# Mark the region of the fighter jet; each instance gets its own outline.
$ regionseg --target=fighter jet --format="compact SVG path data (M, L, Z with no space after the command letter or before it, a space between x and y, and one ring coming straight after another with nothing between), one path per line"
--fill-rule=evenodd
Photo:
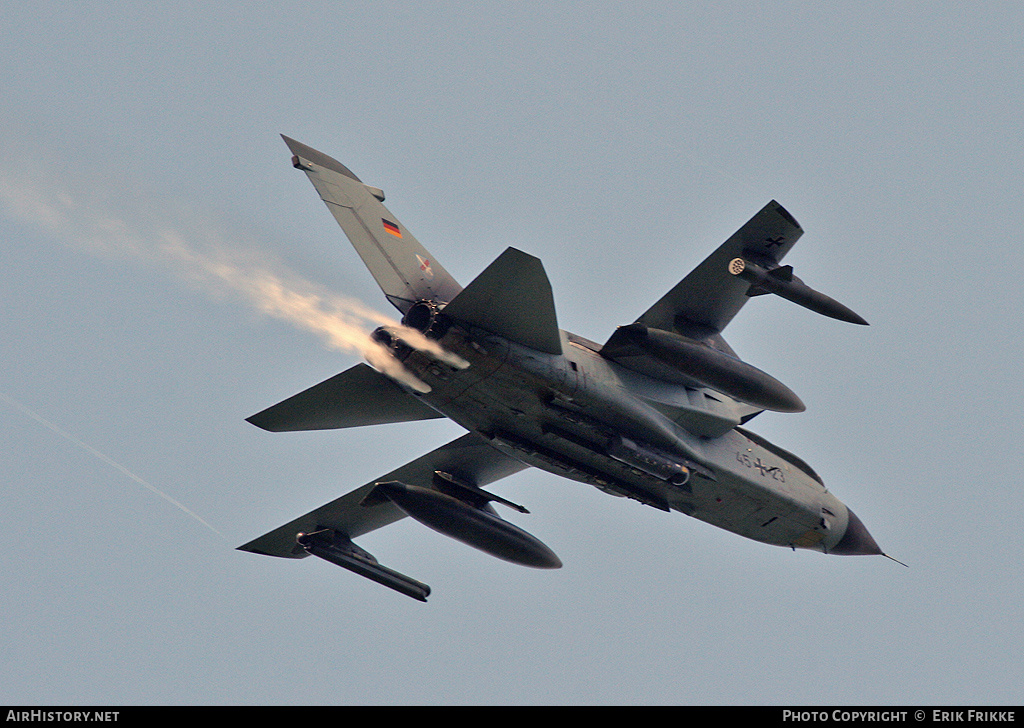
M492 504L526 513L526 509L483 488L531 466L667 512L676 511L761 543L838 555L885 555L859 518L829 491L808 463L747 429L744 424L764 410L796 413L805 409L797 394L773 377L740 359L722 337L722 332L750 297L771 293L841 321L866 324L860 315L804 284L782 260L804 232L794 217L773 200L634 322L618 328L603 345L559 328L550 284L540 259L510 246L464 288L384 205L383 190L365 184L340 161L285 136L294 167L304 171L386 296L402 315L402 326L380 327L371 334L394 366L373 368L363 362L248 418L251 423L270 432L331 429L447 417L468 430L463 436L239 547L245 551L286 558L316 556L424 602L431 591L428 585L385 566L353 540L408 516L437 531L505 560L536 568L559 568L562 562L544 543L501 517Z

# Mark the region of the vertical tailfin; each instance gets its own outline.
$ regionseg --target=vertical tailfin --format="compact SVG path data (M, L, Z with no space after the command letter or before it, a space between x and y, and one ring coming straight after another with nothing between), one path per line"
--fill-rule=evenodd
M282 135L293 155L293 166L304 171L356 250L390 302L404 314L417 300L428 300L444 304L450 301L463 289L382 203L385 197L381 190L364 184L343 164L323 153Z

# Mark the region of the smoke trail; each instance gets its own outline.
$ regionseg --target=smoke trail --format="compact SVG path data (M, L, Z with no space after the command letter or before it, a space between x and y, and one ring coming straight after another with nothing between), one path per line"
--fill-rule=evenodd
M0 209L10 217L36 227L69 244L106 257L119 257L162 266L179 277L199 283L211 296L233 295L258 311L319 336L329 348L361 355L371 366L421 393L431 389L367 334L368 326L388 326L398 330L407 344L427 351L461 369L468 364L422 335L369 308L354 299L339 296L287 270L281 263L231 244L227 236L215 234L213 226L204 225L201 232L187 231L141 219L129 219L112 211L96 194L73 194L52 184L14 177L0 170ZM122 465L0 391L0 398L64 439L68 440L197 520L222 538L226 537L192 511Z
M211 294L233 293L257 310L317 335L331 348L361 355L374 367L421 393L430 389L370 337L366 329L373 324L400 327L403 338L412 346L428 350L439 358L461 368L466 363L416 332L352 299L333 294L291 272L280 263L228 243L226 237L212 232L213 226L204 226L202 233L188 234L172 227L125 219L105 209L95 200L89 205L67 192L0 173L0 203L10 215L99 255L126 257L162 265L175 274L200 283Z
M0 399L8 403L48 429L86 451L117 470L130 479L146 488L159 497L170 503L202 524L222 538L227 541L227 537L198 515L170 496L149 483L102 452L94 448L46 419L31 409L4 393L0 391Z
M361 355L375 368L404 383L416 391L427 392L430 388L411 373L385 349L370 337L366 329L370 325L398 325L387 317L372 311L355 300L330 293L320 286L282 270L280 264L274 266L280 270L271 270L270 264L239 253L219 244L210 252L201 252L190 246L176 231L163 231L158 234L161 259L206 286L212 291L226 290L239 294L257 310L317 335L331 348Z

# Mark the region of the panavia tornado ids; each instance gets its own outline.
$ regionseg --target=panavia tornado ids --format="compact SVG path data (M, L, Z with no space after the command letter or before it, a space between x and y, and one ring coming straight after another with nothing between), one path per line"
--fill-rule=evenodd
M618 328L603 345L559 328L550 284L540 260L510 246L463 289L386 207L382 190L365 184L339 161L285 136L294 167L304 171L391 303L402 313L402 326L380 327L372 333L387 366L359 364L248 418L248 422L271 432L329 429L448 417L469 431L461 437L241 546L241 550L287 558L316 556L424 602L430 587L380 563L353 539L406 517L507 561L537 568L559 568L562 562L544 543L498 515L494 503L525 513L526 509L483 488L531 466L667 512L676 511L762 543L839 555L884 555L859 518L829 491L808 463L745 428L747 421L764 410L796 413L805 409L798 395L776 379L738 358L721 333L750 297L771 293L840 321L867 324L857 313L803 283L782 260L803 233L795 218L773 200L634 322Z

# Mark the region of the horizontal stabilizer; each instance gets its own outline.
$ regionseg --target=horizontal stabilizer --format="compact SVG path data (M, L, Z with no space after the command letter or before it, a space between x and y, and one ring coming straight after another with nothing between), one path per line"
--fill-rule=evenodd
M480 328L536 350L552 354L562 354L562 348L551 286L540 259L511 247L506 250L450 302L442 311L451 319Z
M248 418L247 421L265 430L276 432L333 429L438 418L443 417L390 380L365 364L359 364Z

